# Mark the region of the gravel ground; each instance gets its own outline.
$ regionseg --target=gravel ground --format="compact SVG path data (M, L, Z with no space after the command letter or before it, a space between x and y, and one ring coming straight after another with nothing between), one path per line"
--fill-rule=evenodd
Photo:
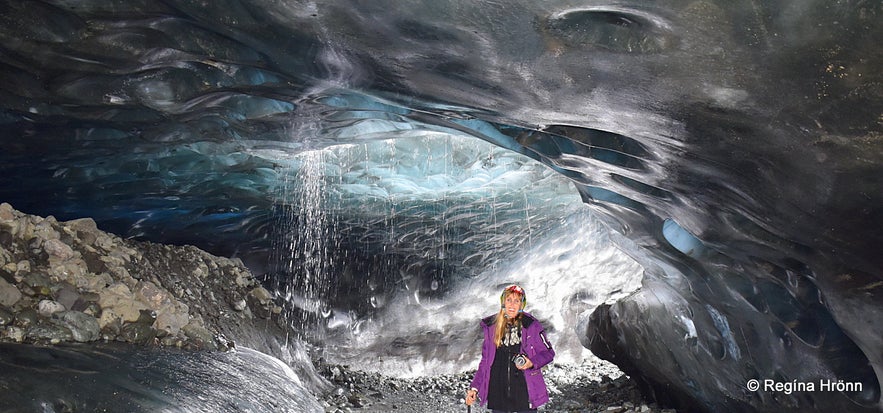
M467 412L467 407L463 403L464 394L469 385L474 372L407 379L385 376L381 374L353 370L345 366L318 363L317 367L320 373L334 385L334 389L321 396L319 401L328 413L346 412L363 413L395 412L410 413L441 412ZM675 409L664 409L652 403L644 401L633 382L612 365L599 359L579 365L561 364L554 363L546 368L546 379L552 400L541 408L540 412L552 413L597 412L614 413L623 412L660 413L676 413ZM477 413L487 411L473 405L473 411Z

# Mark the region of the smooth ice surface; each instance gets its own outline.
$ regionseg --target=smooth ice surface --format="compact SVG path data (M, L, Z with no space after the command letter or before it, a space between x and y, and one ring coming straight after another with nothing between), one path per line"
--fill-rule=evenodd
M322 408L293 371L279 360L251 349L241 348L228 353L198 352L107 344L98 346L70 346L44 347L15 344L1 344L0 360L4 373L0 378L4 390L0 396L0 405L20 411L61 412L80 411L147 412L217 412L221 411L286 412L323 412Z
M554 324L577 328L582 341L644 383L645 390L688 411L881 411L883 292L881 130L881 4L873 1L541 1L403 0L394 7L378 2L270 0L66 1L0 2L0 198L22 211L64 219L91 216L106 230L141 239L196 245L218 254L237 256L279 289L294 328L306 338L339 337L363 320L365 341L328 341L342 352L368 344L389 352L379 328L402 329L389 337L415 337L398 349L425 348L424 331L453 335L469 328L465 320L493 303L488 290L527 267L543 279L525 281L539 292L531 302ZM605 264L606 249L583 237L601 220L609 238L645 269L639 290L607 306L617 287L628 293L631 277L598 283L595 274L620 273L616 264ZM787 394L745 388L748 379L856 381L864 391ZM474 146L441 139L440 135L470 136L543 163L539 170L507 154L492 158L516 163L511 169L476 161ZM556 204L563 193L549 171L566 178L593 216ZM414 374L444 365L451 368L469 361L419 350ZM469 302L448 321L425 324L426 317ZM567 298L560 286L566 278L578 298ZM389 157L359 154L374 145ZM415 310L413 320L391 312Z

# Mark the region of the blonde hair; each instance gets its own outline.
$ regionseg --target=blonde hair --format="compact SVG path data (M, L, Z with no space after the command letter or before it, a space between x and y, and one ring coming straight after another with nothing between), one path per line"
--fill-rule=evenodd
M510 320L505 317L505 307L501 305L501 308L495 320L494 339L494 343L497 348L500 347L507 326L513 323L517 323L520 324L521 320L521 316L520 312L515 318ZM524 295L511 291L504 291L500 302L504 302L507 297L512 294Z

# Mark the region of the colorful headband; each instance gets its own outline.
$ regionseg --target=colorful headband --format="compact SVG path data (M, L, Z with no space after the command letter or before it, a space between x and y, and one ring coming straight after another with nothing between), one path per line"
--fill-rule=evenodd
M521 306L520 311L524 310L526 306L526 295L523 288L515 284L514 284L505 288L502 293L500 299L501 304L501 308L505 307L505 297L510 293L516 293L521 295Z

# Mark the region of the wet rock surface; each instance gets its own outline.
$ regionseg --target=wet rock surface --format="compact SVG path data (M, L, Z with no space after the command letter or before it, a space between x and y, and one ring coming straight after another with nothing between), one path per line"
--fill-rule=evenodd
M197 349L226 349L233 345L232 339L255 329L255 321L271 318L281 310L270 299L270 295L239 260L213 256L192 246L172 246L126 240L99 230L92 219L82 219L60 222L51 216L45 218L24 214L4 202L0 207L0 341L45 344L72 342L118 341L144 345L158 345ZM275 323L262 323L272 328Z
M475 372L414 378L395 378L376 373L355 370L348 366L325 364L319 361L316 366L321 375L333 384L333 388L321 396L320 402L328 413L349 412L399 412L410 413L467 411L464 401L465 391L468 387ZM546 368L546 380L551 396L551 401L542 407L541 411L551 413L601 412L618 413L632 412L651 413L676 413L675 409L666 409L643 399L635 383L628 377L620 374L613 366L602 362L590 362L580 365L553 364ZM487 410L473 405L472 412L483 412Z

